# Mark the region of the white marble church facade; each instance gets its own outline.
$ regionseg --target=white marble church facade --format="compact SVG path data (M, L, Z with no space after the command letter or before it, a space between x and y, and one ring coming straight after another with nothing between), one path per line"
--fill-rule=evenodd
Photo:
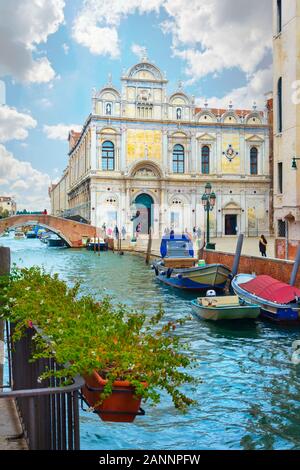
M168 228L191 231L194 226L205 229L205 219L201 199L206 182L210 182L216 195L216 207L211 214L212 234L219 236L234 235L236 231L255 236L269 231L269 198L270 188L269 165L269 131L266 111L258 111L255 106L252 110L235 110L230 104L227 110L210 109L206 103L202 109L195 105L195 100L184 92L180 83L177 90L169 96L166 76L146 58L123 73L121 79L122 87L121 91L114 87L110 77L108 85L98 91L93 89L91 112L80 133L71 132L69 138L70 146L68 166L59 183L50 187L51 207L53 215L79 215L92 224L101 227L104 223L107 228L125 227L128 236L134 232L137 224L141 222L142 232L147 233L150 223L157 238ZM139 217L131 220L139 212Z

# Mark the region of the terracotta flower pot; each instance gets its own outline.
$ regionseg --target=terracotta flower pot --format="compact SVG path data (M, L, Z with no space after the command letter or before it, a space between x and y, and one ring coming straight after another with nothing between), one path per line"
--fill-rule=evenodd
M89 376L84 377L86 384L82 389L82 393L87 403L96 410L103 421L120 422L133 422L140 409L141 399L134 396L134 389L128 381L117 380L113 384L113 393L100 404L96 405L100 400L100 396L107 381L100 376L95 370L93 373Z

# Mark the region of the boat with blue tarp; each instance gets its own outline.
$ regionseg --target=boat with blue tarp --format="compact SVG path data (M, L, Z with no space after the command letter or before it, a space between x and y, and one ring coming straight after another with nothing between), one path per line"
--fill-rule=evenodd
M206 264L204 260L198 260L194 255L194 249L192 239L188 233L180 234L171 233L162 237L160 249L161 259L154 262L152 266L158 279L165 284L176 288L188 290L202 290L211 288L218 289L224 289L231 271L228 267L221 264Z

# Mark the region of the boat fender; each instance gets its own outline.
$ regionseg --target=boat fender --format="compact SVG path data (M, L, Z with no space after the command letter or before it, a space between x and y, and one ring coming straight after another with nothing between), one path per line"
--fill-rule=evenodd
M159 274L163 276L166 274L165 271L160 271Z
M167 270L167 278L170 278L172 274L173 270L174 269L170 268Z
M177 274L176 277L178 279L182 279L182 274Z

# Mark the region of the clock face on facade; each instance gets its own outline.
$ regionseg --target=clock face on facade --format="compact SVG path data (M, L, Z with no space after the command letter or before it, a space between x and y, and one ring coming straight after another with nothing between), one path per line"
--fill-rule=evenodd
M227 152L223 152L223 156L224 154L228 160L231 161L238 155L238 152L237 152L233 149L232 145L229 145L228 149L225 151Z

